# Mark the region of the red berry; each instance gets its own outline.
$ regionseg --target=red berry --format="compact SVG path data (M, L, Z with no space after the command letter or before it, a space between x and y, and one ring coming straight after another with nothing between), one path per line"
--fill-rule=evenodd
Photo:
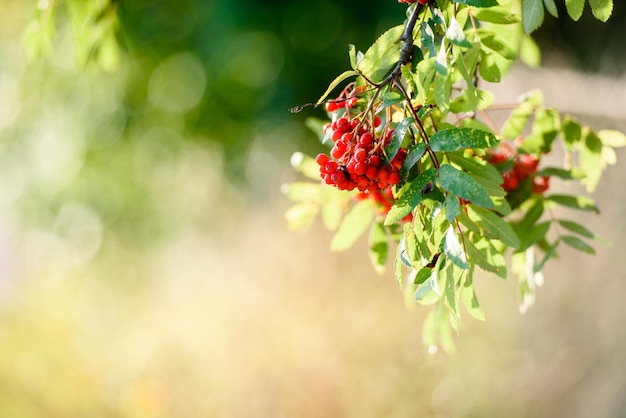
M537 194L541 194L548 190L550 181L550 178L547 176L542 176L538 177L533 178L533 193Z
M367 170L367 166L363 163L361 162L357 162L354 167L354 171L357 175L361 176L365 174Z
M378 176L378 170L377 168L373 166L370 166L367 168L366 175L370 180L377 180Z
M519 180L513 171L508 171L503 174L504 183L503 184L503 189L508 192L515 190L519 185Z
M369 158L369 165L376 167L379 167L381 163L381 160L379 156L378 155L374 155Z
M530 176L535 173L539 164L539 159L535 155L529 154L522 154L516 159L515 164L515 170L518 175L521 179L526 178Z
M319 166L325 166L329 159L328 155L324 154L318 154L316 158L316 161Z
M356 160L360 162L364 162L367 158L367 151L363 148L356 148L354 154L355 161Z

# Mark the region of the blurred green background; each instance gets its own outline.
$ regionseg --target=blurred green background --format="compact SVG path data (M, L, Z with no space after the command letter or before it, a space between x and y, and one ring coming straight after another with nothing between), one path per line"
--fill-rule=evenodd
M622 392L626 389L625 268L619 261L623 251L624 166L611 167L595 196L603 212L600 218L564 212L590 225L613 244L599 247L596 258L565 251L549 267L536 305L524 317L517 313L515 279L482 278L477 288L489 321L481 324L466 317L455 355L426 356L420 342L424 309L407 310L390 274L378 277L369 266L364 244L341 255L327 251L330 235L318 225L303 234L286 231L283 213L289 204L280 193L280 185L295 178L288 164L293 151L315 153L322 148L304 126L305 117L322 113L311 108L294 115L287 108L316 100L330 80L347 67L347 43L363 50L386 28L403 20L405 7L392 0L358 1L93 0L4 0L0 5L0 373L0 417L522 417L621 417L626 406ZM519 67L497 91L503 102L537 86L545 89L547 102L578 115L593 126L626 130L625 6L617 1L613 20L603 26L587 12L579 23L549 18L537 34L548 69L530 70Z

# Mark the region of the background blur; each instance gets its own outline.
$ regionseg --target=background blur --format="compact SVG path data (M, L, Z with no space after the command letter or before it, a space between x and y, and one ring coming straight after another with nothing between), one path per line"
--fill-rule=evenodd
M484 324L465 317L455 356L424 354L420 329L427 309L407 310L390 272L380 277L370 268L363 242L348 253L329 253L330 235L317 224L305 233L288 232L282 215L289 204L280 193L280 184L296 178L288 164L291 153L301 150L313 155L321 149L314 135L304 129L304 118L322 113L311 108L293 116L287 108L316 100L329 81L348 66L347 43L364 50L384 29L403 20L405 7L394 1L326 0L314 1L140 0L48 1L3 0L0 9L0 417L492 417L621 417L626 409L626 304L626 268L623 263L625 150L617 152L622 165L611 167L594 196L603 212L599 218L565 211L561 215L585 222L613 244L598 246L596 258L564 250L560 259L548 265L536 305L522 317L517 311L516 282L485 275L476 286L488 320ZM613 17L606 26L594 20L588 9L579 23L548 18L536 36L544 51L544 69L515 68L503 85L494 87L499 102L508 102L532 88L543 87L547 103L577 115L594 127L626 130L626 6L617 0Z

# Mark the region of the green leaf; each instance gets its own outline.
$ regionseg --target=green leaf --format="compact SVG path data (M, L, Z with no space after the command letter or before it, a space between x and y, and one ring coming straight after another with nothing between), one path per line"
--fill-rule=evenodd
M404 139L411 126L415 121L413 117L409 117L402 120L395 128L393 132L392 137L389 143L385 148L386 163L391 162L396 155L399 150Z
M402 290L403 290L403 280L404 280L402 267L403 265L402 258L400 252L401 252L401 248L399 245L397 248L396 257L394 261L394 274L397 286Z
M483 208L472 205L468 205L468 212L469 218L483 228L488 236L499 239L501 241L506 245L510 247L517 248L520 244L519 240L511 226L495 213Z
M589 0L589 4L592 10L593 15L599 20L603 22L607 21L611 15L613 10L613 0Z
M439 183L443 189L454 194L459 197L483 207L492 208L493 204L486 190L473 178L469 175L457 169L449 164L444 164L440 166L439 175Z
M586 186L587 193L590 193L594 191L601 177L604 166L602 156L602 149L603 145L601 140L593 131L588 130L583 140L579 158L579 164L582 171L585 175L585 178L580 182Z
M367 51L357 66L357 70L367 77L371 82L381 82L385 77L395 66L398 62L402 45L400 38L404 30L404 25L399 25L388 30L376 40L372 46Z
M464 249L459 240L455 232L453 225L450 225L447 230L444 236L443 243L443 250L447 257L456 265L462 269L467 269L469 266Z
M505 138L514 139L521 135L534 110L533 104L529 101L525 101L514 109L509 116L502 127L501 132Z
M597 132L598 137L602 140L603 145L615 148L618 148L626 146L626 135L623 133L616 130L604 129Z
M512 13L506 8L499 6L489 8L473 10L472 13L475 18L482 21L497 24L511 24L518 23L520 19L517 15Z
M421 45L429 51L429 58L433 58L433 57L437 56L437 50L435 42L434 33L431 27L428 22L424 21L421 26Z
M532 68L536 68L540 66L541 62L541 52L536 42L529 36L523 36L520 45L519 54L521 61L527 65Z
M415 277L413 281L413 284L418 285L420 285L426 282L431 276L433 272L433 267L426 267L422 268L416 272Z
M573 221L565 220L558 220L559 225L568 230L575 233L587 238L594 238L595 234L582 225Z
M476 296L473 285L468 285L470 286L463 287L461 297L466 308L469 314L476 319L481 321L485 321L485 316L483 311Z
M580 140L582 137L582 128L580 124L572 117L570 115L566 115L562 122L562 130L564 142L568 150L574 149L578 145Z
M465 36L463 30L454 16L452 16L448 25L446 32L446 38L450 40L454 44L461 47L470 48L472 45Z
M584 176L579 169L572 170L568 170L560 168L552 167L546 167L536 172L536 176L548 176L557 177L564 180L572 180L576 179L579 180L583 178Z
M429 182L433 182L436 174L436 170L431 168L431 169L425 171L409 184L407 188L403 190L399 198L389 211L384 222L385 225L391 225L398 222L412 211L422 200L422 192L424 188Z
M551 221L546 221L525 229L516 229L517 235L520 240L520 244L516 251L523 251L530 247L539 241L544 239L549 230L551 225Z
M450 152L462 149L480 149L491 148L497 145L498 141L494 135L490 133L481 130L469 128L454 128L452 129L447 129L436 132L430 139L430 146L433 151L438 152Z
M358 61L357 63L356 49L355 45L349 43L348 48L349 58L352 70L356 70L357 68Z
M461 213L460 200L452 193L448 193L446 197L445 206L445 215L448 222L452 223L455 218Z
M312 203L301 203L291 206L285 213L285 218L287 222L287 225L290 230L298 230L303 229L311 225L319 211L319 206Z
M496 83L500 82L502 74L502 72L494 58L490 53L486 53L484 49L480 49L480 58L479 71L480 75L484 80L489 82Z
M552 194L554 195L547 196L545 200L551 201L563 206L571 208L585 211L589 211L599 213L599 210L592 199L588 197L584 196L580 196L560 195Z
M537 199L535 203L527 210L523 218L519 221L514 224L513 225L514 230L519 233L519 232L532 227L536 222L540 219L544 212L544 203L542 199Z
M445 114L449 111L451 90L451 79L449 75L443 75L437 71L435 75L434 90L434 96L435 102L441 111L441 112Z
M543 22L544 18L544 5L542 0L522 0L522 22L524 30L528 35L540 27Z
M369 200L363 200L355 205L345 216L338 230L333 237L330 246L332 251L342 251L349 248L364 234L368 227L374 216L373 208Z
M567 11L571 18L576 21L581 17L584 8L585 0L565 0Z
M371 225L369 237L369 256L374 268L379 274L383 274L384 272L388 256L388 239L385 227L381 222L373 222Z
M551 151L552 143L561 129L559 113L554 109L544 109L540 108L535 113L535 118L532 129L531 135L527 136L519 147L519 151L523 153L536 154L546 153Z
M497 185L503 184L503 179L501 175L495 167L484 160L468 156L462 156L455 153L452 153L447 156L451 161L470 173L476 178L482 178Z
M452 0L454 4L455 3L482 8L487 8L491 7L496 6L498 5L497 0Z
M466 249L470 262L477 264L482 269L485 271L494 273L505 280L507 276L506 263L503 256L499 253L487 238L481 238L476 245L470 241L466 241Z
M324 93L319 99L316 103L316 106L320 105L333 90L340 84L347 79L353 76L358 75L358 73L352 70L349 70L344 72L338 76L332 81L327 89Z
M480 42L491 50L495 52L505 58L512 61L516 59L516 50L508 42L505 38L500 36L493 32L483 29L479 29L477 32L480 38Z
M592 247L579 238L575 236L568 235L560 236L560 240L569 246L580 251L590 254L595 255L596 253L593 247Z
M281 189L285 194L289 200L296 202L319 202L319 199L322 188L320 187L319 183L303 182L292 182L281 187Z
M548 11L553 17L558 18L558 12L555 2L554 4L554 0L543 0L544 2L545 7Z

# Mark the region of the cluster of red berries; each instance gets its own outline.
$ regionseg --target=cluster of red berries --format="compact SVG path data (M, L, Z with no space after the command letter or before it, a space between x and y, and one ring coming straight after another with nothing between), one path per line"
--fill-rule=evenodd
M358 118L349 119L342 117L324 127L324 133L330 137L334 143L329 155L320 154L316 157L316 161L320 167L320 175L327 184L335 186L341 190L352 190L357 189L363 192L367 191L372 192L381 190L397 184L400 180L399 170L406 156L406 150L400 149L390 163L384 164L386 158L384 149L391 139L394 130L390 129L381 137L376 138L374 130ZM378 117L374 122L375 127L381 123Z
M531 179L533 193L540 194L544 193L549 187L549 177L545 176L535 176L540 162L539 158L532 154L518 154L514 148L508 144L497 148L489 157L489 162L495 165L511 161L513 162L513 166L502 173L503 181L503 189L507 192L511 192L517 189L522 181L527 179ZM516 141L516 145L519 145L520 141Z

